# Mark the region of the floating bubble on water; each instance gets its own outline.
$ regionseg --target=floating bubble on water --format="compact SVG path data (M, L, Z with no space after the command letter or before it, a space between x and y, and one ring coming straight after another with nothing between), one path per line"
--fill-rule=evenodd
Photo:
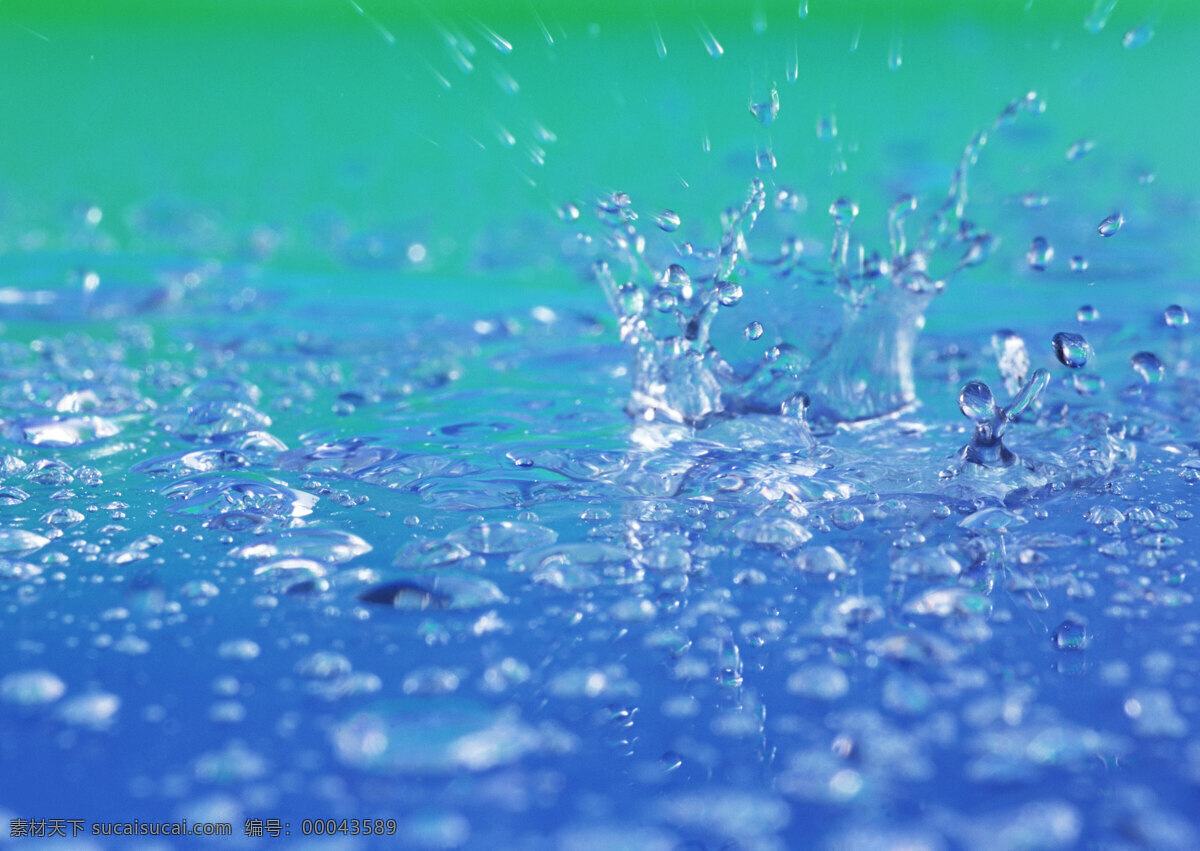
M70 725L102 730L111 726L121 705L121 700L116 694L100 691L93 691L68 699L59 705L56 714L61 720Z
M172 502L171 510L178 513L213 517L234 512L251 512L271 517L301 517L309 515L319 499L316 495L286 487L281 483L266 476L245 472L211 472L179 479L163 488L159 493Z
M744 335L746 339L752 341L760 339L763 335L764 329L761 323L757 321L752 321L744 328Z
M757 102L752 100L749 105L750 113L765 127L770 126L777 118L780 106L778 89L772 85L767 100Z
M862 511L855 506L849 505L841 505L834 508L830 513L830 521L839 529L847 531L855 529L864 522L864 516Z
M1165 374L1165 368L1162 362L1154 353L1147 351L1140 351L1131 356L1130 363L1133 368L1142 378L1145 383L1149 384L1161 382Z
M1075 162L1087 155L1094 149L1095 143L1089 139L1082 139L1070 145L1066 153L1066 159L1071 162Z
M892 573L902 576L910 576L934 579L951 579L961 575L963 568L961 563L952 556L938 550L922 549L914 551L905 552L892 561L890 568Z
M339 563L348 561L371 550L371 545L357 535L332 529L303 528L289 530L271 535L262 536L255 541L230 551L230 555L235 558L262 560L291 556L312 559L328 563Z
M463 771L483 771L514 763L541 746L542 736L522 722L514 709L498 709L467 701L440 698L431 704L427 697L377 703L335 725L330 734L337 760L349 767L378 774L401 775L453 775Z
M1190 323L1190 316L1187 310L1180 305L1174 304L1169 306L1164 310L1163 317L1164 322L1168 327L1177 328L1182 327Z
M838 699L848 693L850 686L850 681L844 670L839 667L829 664L816 663L803 666L788 678L786 685L788 692L815 700L830 701Z
M431 577L415 577L387 583L372 588L358 595L361 601L407 610L446 609L458 610L476 608L507 602L507 598L495 583L482 578L465 574L440 573Z
M850 568L841 554L831 546L818 546L804 549L795 558L791 563L797 568L805 572L829 576L851 573Z
M320 679L328 679L349 674L353 668L349 659L342 654L332 651L318 651L302 659L296 663L295 670L301 676Z
M21 557L29 555L50 543L49 539L41 535L18 528L0 528L0 555L7 557Z
M1087 627L1087 620L1081 616L1074 614L1070 614L1052 631L1051 642L1054 649L1062 651L1081 651L1087 648L1090 638Z
M256 641L244 639L230 639L222 642L218 645L217 654L220 658L242 661L250 661L257 658L261 653L261 649Z
M9 673L0 680L0 698L6 702L23 706L35 706L51 703L61 698L66 691L66 684L54 673L44 670L31 670Z
M1029 267L1037 271L1044 271L1053 260L1054 250L1049 241L1044 237L1038 236L1033 239L1026 255L1026 259Z
M1056 357L1063 365L1073 369L1080 369L1087 365L1092 348L1085 338L1081 335L1070 332L1057 332L1052 339L1052 346Z
M1127 31L1122 38L1122 44L1125 49L1134 49L1145 45L1152 39L1155 33L1153 22L1148 21Z
M3 428L4 437L13 442L45 447L62 448L78 446L103 440L118 434L120 430L116 424L104 417L90 415L73 417L53 416L31 416L6 419Z
M1132 720L1137 735L1142 737L1165 738L1179 738L1187 734L1188 726L1186 720L1178 713L1171 693L1164 689L1142 689L1132 693L1125 701L1123 706L1125 714Z
M444 540L452 544L458 544L473 552L487 554L507 554L552 544L557 540L558 533L552 529L536 524L513 521L479 523L458 529L448 534Z
M1125 223L1123 214L1119 212L1111 214L1107 217L1099 224L1097 229L1099 234L1104 237L1110 237L1117 233Z
M1084 20L1084 27L1090 34L1097 34L1102 31L1108 22L1110 16L1117 4L1117 0L1095 0L1093 7Z
M655 217L655 222L662 231L669 232L673 232L677 230L681 223L679 215L671 210L664 210Z
M778 517L758 517L741 520L733 528L734 534L742 541L769 548L790 550L811 539L812 533L799 523L788 518Z
M1091 305L1084 305L1077 309L1076 317L1078 322L1082 324L1088 324L1096 322L1100 319L1100 313L1098 309Z

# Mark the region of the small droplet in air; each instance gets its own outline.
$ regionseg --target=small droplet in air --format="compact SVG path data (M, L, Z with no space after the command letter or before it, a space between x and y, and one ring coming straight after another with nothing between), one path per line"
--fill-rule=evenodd
M1082 335L1066 332L1059 332L1052 338L1052 343L1055 354L1060 363L1073 369L1080 369L1087 364L1090 352L1090 345Z
M1069 266L1072 272L1081 273L1087 270L1089 265L1087 259L1080 255L1076 255L1071 258L1069 262Z
M1053 258L1054 252L1053 248L1046 238L1040 236L1034 238L1028 251L1026 257L1029 266L1036 271L1044 271Z
M1142 46L1149 42L1154 36L1154 30L1152 22L1146 22L1126 32L1122 39L1122 45L1127 49L1134 49Z
M781 416L797 419L803 419L810 402L808 395L801 392L789 395L781 404L780 410Z
M1165 372L1164 366L1160 360L1153 352L1141 351L1132 356L1130 362L1132 367L1143 379L1147 383L1157 383L1163 379Z
M1170 327L1182 327L1190 323L1190 317L1186 309L1179 305L1171 305L1164 310L1163 318L1166 325Z
M890 45L887 63L889 69L894 71L899 69L902 65L903 60L902 53L902 44L900 36L897 33L893 35Z
M858 214L859 209L855 203L844 197L841 197L832 203L829 209L829 213L833 218L836 225L840 228L848 227L854 220Z
M745 327L744 334L746 339L752 341L760 339L763 335L764 329L761 323L757 321L752 321Z
M806 19L808 15L808 0L800 0L799 5L798 11L798 15L800 19Z
M776 87L772 86L767 99L759 102L751 101L749 105L750 112L764 127L769 126L774 122L778 114L780 106L778 91Z
M1125 221L1122 214L1118 212L1107 217L1099 224L1098 229L1100 235L1107 238L1113 236L1123 225Z
M836 138L838 134L837 120L835 115L831 114L818 117L816 128L818 139L824 141L830 141Z
M709 29L702 22L698 26L699 35L706 50L712 58L718 58L723 55L723 48Z
M673 232L679 228L681 222L678 214L670 210L665 210L655 217L655 221L659 228L667 232Z
M1091 305L1083 305L1077 311L1077 321L1083 324L1088 324L1096 322L1100 319L1100 313L1097 308Z
M1046 207L1049 202L1048 196L1043 193L1033 192L1028 192L1020 197L1022 205L1028 209L1040 209Z
M738 284L733 282L721 282L718 286L717 291L718 299L721 305L728 307L734 306L741 300L743 293L742 287Z
M798 42L794 42L793 47L793 51L787 62L785 73L788 82L793 83L797 81L799 69Z
M495 49L501 53L506 55L512 53L512 47L511 43L499 35L497 32L482 24L476 24L484 36Z
M574 221L579 219L580 213L578 206L572 203L566 203L559 208L558 215L564 221Z
M675 294L667 291L661 291L653 298L653 305L658 312L662 313L669 313L675 310L678 300Z
M986 383L978 381L972 381L963 387L959 397L960 410L969 418L977 422L985 422L996 416L997 408L992 392Z
M1075 390L1080 396L1089 396L1096 395L1104 388L1105 384L1102 377L1093 373L1078 373L1073 376L1072 382Z
M756 159L756 163L757 169L761 172L769 172L774 171L777 165L776 159L772 150L768 147L758 152Z
M1104 29L1112 12L1118 0L1096 0L1091 12L1085 17L1084 26L1090 34L1097 34Z
M1088 139L1084 139L1074 142L1068 149L1066 153L1066 159L1072 163L1081 159L1092 151L1094 147L1094 142Z

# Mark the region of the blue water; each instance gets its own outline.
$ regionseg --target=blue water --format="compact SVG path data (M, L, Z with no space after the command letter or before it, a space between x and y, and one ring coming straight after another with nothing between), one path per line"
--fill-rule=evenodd
M979 106L978 127L995 137L942 164L936 179L915 168L894 177L923 191L901 246L894 223L848 221L849 203L819 184L789 198L769 174L750 229L746 195L674 218L599 188L560 219L548 207L513 258L478 246L470 282L427 272L423 245L376 233L329 235L315 270L274 258L271 232L231 233L207 246L187 245L186 201L129 224L149 243L172 236L162 253L102 250L83 209L54 224L52 247L5 256L4 339L0 343L0 615L7 653L0 669L0 809L10 826L83 819L76 847L172 847L202 840L91 837L101 822L228 822L236 845L309 843L329 818L340 848L1191 848L1200 841L1194 808L1200 768L1194 513L1200 454L1191 284L1163 270L1179 225L1137 213L1176 208L1126 161L1095 167L1104 179L1146 188L1119 226L1107 207L1078 229L1070 216L1047 222L1033 185L1087 207L1087 182L1060 169L1075 161L1024 122L1054 122L1053 104L1011 124L992 117L1029 96L1012 91ZM485 294L546 263L565 273L559 290ZM712 335L689 334L689 319L712 306ZM979 153L969 203L960 178ZM896 201L888 186L862 219ZM691 281L663 277L674 261Z

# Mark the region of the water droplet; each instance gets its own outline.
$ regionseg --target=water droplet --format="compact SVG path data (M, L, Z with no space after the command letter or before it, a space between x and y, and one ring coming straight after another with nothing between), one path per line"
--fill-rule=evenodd
M1101 391L1105 385L1103 378L1097 374L1091 373L1076 373L1072 378L1073 387L1080 396L1090 396L1095 395Z
M1040 209L1046 207L1049 203L1049 197L1043 193L1029 192L1021 196L1020 200L1022 205L1028 209Z
M1083 336L1069 332L1058 332L1052 339L1053 350L1060 363L1073 369L1080 369L1087 364L1091 350L1090 345Z
M1190 318L1188 311L1180 305L1170 305L1164 310L1163 317L1165 324L1169 327L1178 328L1189 324Z
M776 170L777 164L773 151L769 146L757 152L756 157L756 166L758 171L766 173Z
M752 341L760 339L763 335L764 331L762 324L757 321L752 321L745 327L744 334L746 339Z
M903 60L902 51L902 41L898 32L893 34L890 42L887 60L887 65L890 70L897 71L902 65Z
M669 232L674 232L680 225L681 221L679 215L673 211L669 210L665 210L655 217L655 222L662 231Z
M830 521L839 529L848 531L856 528L864 522L864 514L860 509L854 506L846 505L841 505L833 509L830 513Z
M751 101L749 105L750 112L764 127L769 126L774 122L778 115L780 104L777 87L772 86L767 99L763 101Z
M832 141L838 136L837 117L831 114L818 117L816 128L817 138L822 141Z
M963 387L959 397L960 410L968 417L977 422L987 422L997 415L998 409L991 391L987 384L980 381L972 381Z
M718 284L717 289L717 293L719 302L722 306L731 307L739 303L743 295L743 289L739 284L732 282L725 281Z
M1075 162L1087 155L1094 149L1095 143L1089 139L1083 139L1076 142L1069 146L1066 153L1066 159L1071 162Z
M1029 267L1037 271L1044 271L1053 259L1054 249L1046 238L1040 236L1034 238L1028 251L1026 257Z
M1090 34L1097 34L1103 30L1107 23L1112 12L1117 4L1117 0L1095 0L1095 4L1084 20L1084 27Z
M992 344L998 359L998 367L1005 384L1006 389L1010 395L1017 393L1028 374L1031 364L1024 341L1017 333L1003 329L992 336Z
M698 23L698 29L700 37L705 49L712 58L718 58L722 56L724 51L723 48L711 31L702 23Z
M1102 237L1110 237L1117 233L1123 225L1125 221L1122 214L1118 212L1110 215L1101 222L1098 227L1098 231Z
M1078 322L1082 324L1088 324L1096 322L1100 319L1100 312L1093 305L1085 305L1078 308L1076 316Z
M1134 49L1142 46L1149 42L1153 37L1155 33L1154 27L1152 22L1146 22L1131 29L1125 33L1122 39L1122 45L1127 49Z
M843 196L832 203L829 209L829 213L833 218L836 226L840 228L845 228L852 224L859 212L858 205Z
M1087 259L1080 255L1076 255L1071 258L1069 262L1069 267L1072 272L1081 273L1087 270L1089 266Z
M1067 616L1054 630L1051 636L1051 643L1056 650L1065 651L1082 651L1088 646L1090 639L1087 629L1087 622L1085 618L1073 614Z
M1147 384L1160 382L1163 378L1165 373L1164 365L1154 353L1146 351L1139 351L1132 356L1130 362L1133 368Z

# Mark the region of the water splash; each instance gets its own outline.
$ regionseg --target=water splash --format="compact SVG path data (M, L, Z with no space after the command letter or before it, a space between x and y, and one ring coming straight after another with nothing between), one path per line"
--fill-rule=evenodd
M673 246L656 254L637 226L638 217L626 193L609 194L597 202L598 217L607 226L606 253L592 269L618 319L621 339L633 350L633 384L628 412L644 420L658 419L702 428L721 418L744 413L790 414L821 430L898 413L916 404L912 356L928 305L951 277L985 261L995 247L995 237L966 220L969 174L989 136L980 130L965 148L944 201L928 216L916 238L909 238L905 224L918 208L914 196L902 195L889 209L887 252L868 252L852 233L859 207L850 199L838 198L829 208L835 229L826 266L810 265L798 239L786 240L777 253L750 248L749 237L768 204L763 180L753 179L743 204L727 214L720 245L706 250ZM770 308L787 314L779 338L754 361L724 341L721 318L748 295L769 286L776 290ZM1008 125L1022 113L1040 114L1045 104L1032 92L1009 103L994 120L992 130ZM747 316L736 324L739 341L760 339L765 317ZM789 284L791 304L779 305L778 288Z

